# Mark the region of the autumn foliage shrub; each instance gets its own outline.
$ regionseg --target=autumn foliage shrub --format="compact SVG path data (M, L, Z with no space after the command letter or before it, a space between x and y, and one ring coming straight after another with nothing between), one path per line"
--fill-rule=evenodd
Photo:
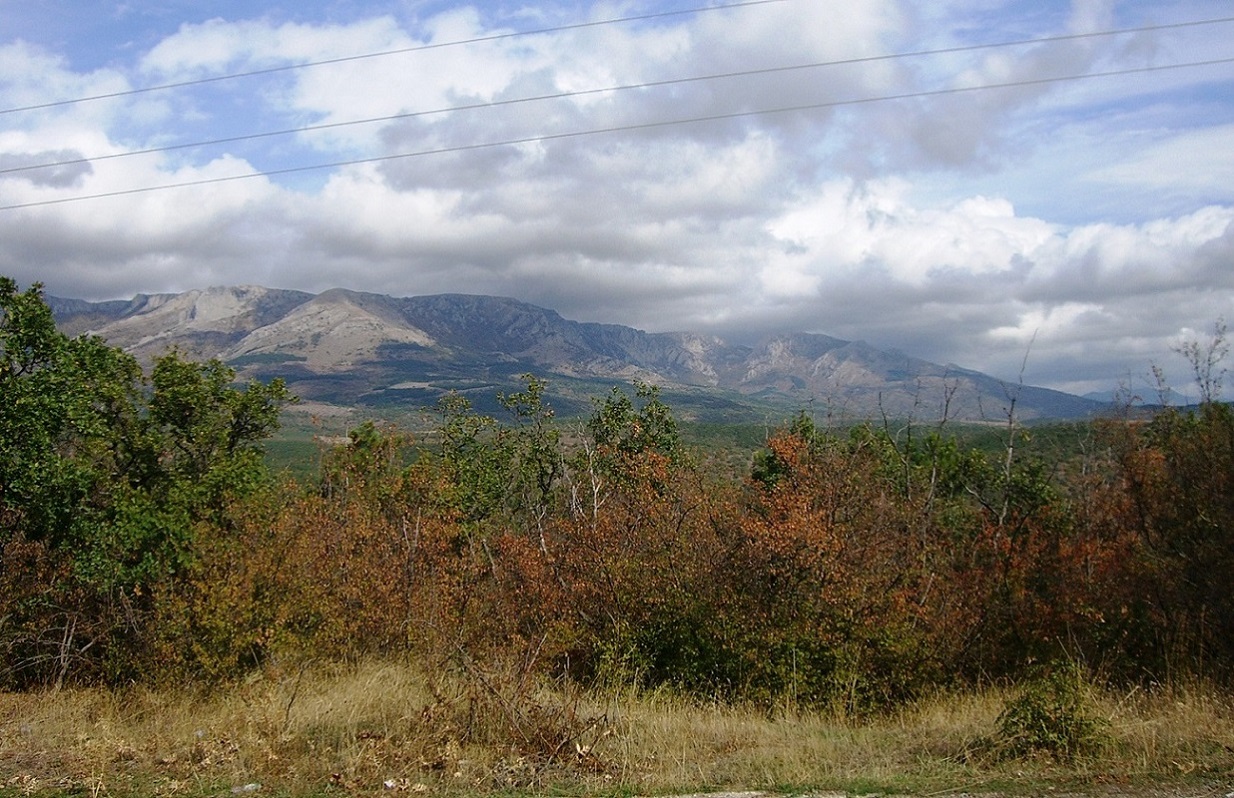
M674 415L653 386L638 384L595 399L590 418L569 425L555 418L542 381L528 374L520 391L499 396L500 418L479 414L458 394L443 398L434 427L416 435L369 422L352 431L347 445L326 450L312 479L277 482L261 465L257 444L277 426L279 407L291 399L280 384L237 387L227 366L168 356L146 378L131 360L99 343L57 335L37 291L22 294L0 282L0 382L26 412L0 405L0 646L6 687L89 681L225 680L306 661L401 655L464 675L503 672L581 683L662 686L703 697L865 712L912 699L941 685L1023 676L1031 663L1073 658L1119 680L1160 679L1183 672L1228 680L1234 655L1234 601L1226 577L1234 567L1234 411L1220 402L1097 424L1086 453L1052 463L1022 452L1026 431L1009 418L1000 452L968 450L953 436L905 422L822 429L804 414L771 433L739 480L705 470L683 443ZM72 391L74 373L94 381Z
M1228 404L1211 401L1194 408L1164 410L1147 422L1110 423L1103 429L1117 460L1117 481L1106 488L1105 502L1116 521L1128 534L1125 555L1138 590L1126 591L1118 610L1134 643L1136 664L1158 673L1190 673L1228 680L1234 673L1234 599L1228 577L1234 567L1234 409Z

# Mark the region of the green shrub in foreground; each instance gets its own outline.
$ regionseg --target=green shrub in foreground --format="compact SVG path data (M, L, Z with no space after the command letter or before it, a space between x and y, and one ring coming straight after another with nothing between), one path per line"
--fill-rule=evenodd
M1104 720L1093 716L1088 695L1088 686L1080 669L1073 665L1063 665L1048 670L1045 674L1027 681L1017 696L1009 701L997 719L998 739L1007 757L1045 756L1064 761L1095 752L1104 743Z

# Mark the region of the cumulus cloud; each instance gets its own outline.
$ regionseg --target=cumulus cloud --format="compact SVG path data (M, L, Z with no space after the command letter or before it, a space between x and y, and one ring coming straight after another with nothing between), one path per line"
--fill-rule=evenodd
M853 3L841 15L825 3L790 2L517 36L503 34L579 21L571 7L540 4L531 16L498 17L483 5L459 5L422 19L385 15L339 19L219 18L186 25L106 69L76 73L63 55L27 42L0 42L0 104L11 109L57 98L119 93L116 98L0 116L0 206L28 205L96 194L105 198L0 211L0 272L65 295L96 299L241 282L317 291L336 286L398 295L458 291L509 295L555 308L570 318L624 323L650 330L691 329L751 342L768 333L801 329L857 339L1015 379L1027 355L1026 380L1080 391L1105 389L1167 354L1179 335L1226 315L1234 294L1234 192L1230 95L1211 70L1095 85L1035 81L1177 56L1192 49L1208 58L1230 50L1215 31L1047 41L1008 49L958 50L938 57L882 58L886 54L1151 23L1103 0L1077 0L1061 13L1025 15L1020 3L955 1L923 7L898 0ZM202 84L174 92L124 93L127 89L392 50L409 52ZM332 128L209 146L182 146L196 141L321 124ZM591 20L658 8L647 3L590 8ZM681 79L810 63L809 69L704 80ZM261 172L332 160L354 164L266 177ZM1015 82L1016 88L935 96L930 91ZM7 171L40 162L85 161L41 171ZM192 187L139 193L131 189L184 183ZM916 99L845 104L918 92ZM344 122L403 115L363 126Z
M92 172L91 163L83 158L82 153L72 150L56 150L22 153L8 153L0 152L0 176L8 176L26 180L34 184L60 188L67 188L80 185L82 177Z

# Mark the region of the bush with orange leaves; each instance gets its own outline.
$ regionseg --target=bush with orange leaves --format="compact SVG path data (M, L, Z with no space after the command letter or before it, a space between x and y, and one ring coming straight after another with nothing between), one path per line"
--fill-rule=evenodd
M487 661L578 680L669 686L703 696L777 704L824 705L856 713L893 704L954 681L1020 676L1033 662L1078 659L1116 678L1149 678L1218 650L1229 614L1201 565L1226 557L1210 519L1224 517L1223 472L1201 475L1201 459L1220 449L1228 408L1193 418L1163 416L1148 426L1111 425L1110 447L1072 473L1020 455L981 455L935 430L923 435L864 425L841 431L819 430L804 416L770 436L743 483L705 475L682 445L672 413L648 385L597 400L592 418L567 435L553 423L538 380L507 399L510 421L483 417L455 398L443 405L442 428L416 445L399 431L367 425L353 432L350 445L328 453L313 485L275 488L231 507L227 534L201 534L192 572L157 597L161 615L149 649L173 664L174 674L226 679L258 665L305 657L346 658L398 653L467 670Z
M888 472L886 440L862 427L846 437L820 432L803 416L790 427L771 437L755 468L741 522L735 576L750 633L766 656L751 661L748 679L752 693L772 697L786 695L806 703L829 703L853 712L908 697L939 678L941 662L930 637L939 598L952 592L951 573L939 559L937 529L923 523Z
M1147 422L1124 421L1105 424L1103 430L1117 463L1116 480L1106 486L1102 496L1110 523L1116 523L1126 533L1126 582L1135 588L1123 592L1115 614L1126 641L1128 661L1156 674L1186 673L1227 680L1234 675L1234 593L1230 589L1230 575L1234 570L1234 408L1223 402L1207 401L1194 408L1166 408Z

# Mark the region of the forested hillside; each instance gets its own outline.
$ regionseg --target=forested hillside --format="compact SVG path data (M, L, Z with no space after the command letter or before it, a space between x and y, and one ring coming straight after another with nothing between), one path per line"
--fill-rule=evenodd
M230 368L168 354L145 374L133 358L92 338L58 333L40 291L0 283L0 686L11 689L66 683L226 682L273 663L402 654L444 667L506 660L579 683L663 686L707 697L768 704L782 699L865 712L912 699L938 686L1023 675L1043 662L1076 661L1108 680L1131 683L1193 675L1229 682L1234 654L1234 484L1234 413L1210 390L1197 408L1163 410L1147 422L1115 418L1093 422L1084 448L1049 461L1021 455L1022 428L1007 424L1004 444L994 456L962 446L942 428L890 423L831 429L802 414L773 431L736 479L684 445L672 410L649 384L596 397L589 419L569 425L556 422L541 379L527 375L521 390L500 396L501 414L483 415L457 394L440 402L437 429L419 436L368 422L323 456L320 471L300 481L268 473L259 453L290 397L281 383L234 385ZM1211 366L1221 340L1193 357Z

